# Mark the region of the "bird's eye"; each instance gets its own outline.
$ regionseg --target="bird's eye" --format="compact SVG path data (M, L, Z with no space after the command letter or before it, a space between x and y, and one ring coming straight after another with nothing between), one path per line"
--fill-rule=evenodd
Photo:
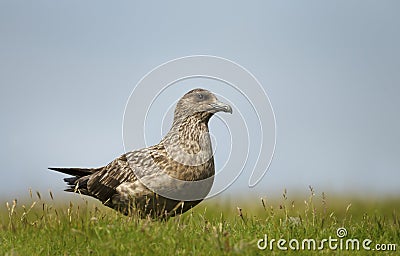
M198 92L197 97L199 100L203 100L204 99L204 95L200 93L199 94Z

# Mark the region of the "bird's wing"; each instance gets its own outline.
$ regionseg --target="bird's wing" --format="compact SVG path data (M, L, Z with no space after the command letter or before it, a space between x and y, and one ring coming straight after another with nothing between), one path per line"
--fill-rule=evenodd
M153 160L154 155L158 154L156 150L152 148L148 148L140 150L134 151L122 155L107 165L101 170L91 175L87 184L88 190L93 196L104 202L111 199L114 194L119 193L117 188L122 184L136 184L140 183L138 176L141 177L154 174L154 172L160 171L159 169L154 167L155 164ZM130 195L134 197L136 195Z
M91 175L87 185L89 193L103 202L105 202L111 198L116 192L116 189L119 185L127 180L135 180L136 178L126 159L126 155L124 154L107 165L101 170Z

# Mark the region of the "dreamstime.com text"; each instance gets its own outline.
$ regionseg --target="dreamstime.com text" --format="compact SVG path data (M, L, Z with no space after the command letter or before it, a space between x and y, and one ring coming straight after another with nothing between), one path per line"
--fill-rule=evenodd
M356 238L345 238L347 235L347 230L344 228L338 228L336 233L336 237L334 238L330 236L326 239L318 240L310 238L300 240L295 238L288 240L282 238L280 239L269 239L267 234L262 238L257 241L257 247L261 250L265 250L267 249L271 251L275 249L284 251L288 250L292 250L296 251L305 250L311 251L328 249L331 250L340 250L357 251L361 250L372 251L396 251L396 244L392 243L375 243L370 239L365 239L361 240Z

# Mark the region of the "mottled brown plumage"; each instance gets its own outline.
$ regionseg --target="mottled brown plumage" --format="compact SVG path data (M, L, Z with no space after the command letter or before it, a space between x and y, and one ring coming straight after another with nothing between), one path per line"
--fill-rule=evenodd
M104 167L90 169L72 168L48 168L73 176L64 180L69 186L66 191L79 193L97 198L106 205L127 215L134 214L143 218L148 217L159 219L163 219L183 213L201 202L211 189L215 172L211 142L208 132L208 121L214 113L221 111L233 113L231 107L221 102L209 91L202 89L195 89L185 94L178 102L175 109L173 125L168 133L157 145L125 153Z

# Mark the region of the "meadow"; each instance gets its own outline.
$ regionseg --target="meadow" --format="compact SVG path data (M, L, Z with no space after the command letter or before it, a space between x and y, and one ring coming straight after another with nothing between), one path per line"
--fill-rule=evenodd
M68 201L50 192L45 194L30 190L25 200L11 200L3 203L0 207L0 255L285 255L289 254L358 255L398 255L400 238L400 226L398 213L400 209L400 198L384 199L358 198L349 196L331 197L323 193L317 193L310 187L307 196L290 197L285 189L279 197L253 197L225 200L218 198L208 200L183 215L164 221L157 221L124 216L86 197L75 196L75 200Z

